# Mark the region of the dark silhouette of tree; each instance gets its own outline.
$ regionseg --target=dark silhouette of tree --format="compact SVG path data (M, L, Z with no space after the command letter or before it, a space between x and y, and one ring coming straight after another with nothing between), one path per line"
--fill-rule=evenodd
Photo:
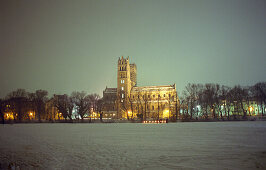
M244 118L246 118L246 115L247 113L244 107L244 100L246 99L247 93L245 89L238 85L236 86L230 90L231 95L234 103L235 103L234 108L237 108L237 112L238 114L242 112Z
M36 92L35 93L31 93L29 94L29 98L31 99L35 106L37 115L39 122L41 122L41 120L44 116L45 118L45 103L48 99L48 92L45 90L36 90Z
M97 113L97 103L100 98L100 96L98 94L94 93L95 94L90 94L89 93L88 98L90 102L90 106L92 109L92 111L96 111Z
M12 111L15 122L18 118L19 123L25 115L25 112L23 112L23 107L24 109L26 105L25 103L27 102L28 98L27 99L28 93L25 89L18 89L16 90L11 92L7 95L6 100L7 98L7 104L8 102L10 106L10 110Z
M234 103L234 99L231 92L232 88L228 87L225 89L226 97L226 99L224 103L225 105L225 111L227 111L227 119L230 120L230 115L232 103Z
M104 101L101 97L101 99L98 99L96 103L97 108L96 106L97 110L95 111L98 112L100 115L100 119L102 123L103 112L102 111L104 105Z
M158 109L157 107L158 111L157 109L158 113L157 111L158 116L157 114L157 120L161 119L160 118L160 100L161 98L160 93L160 89L157 97L158 103L158 107L157 105Z
M143 106L142 100L144 100L142 98L144 97L142 96L140 91L138 91L137 96L137 117L141 119L142 122L143 118L143 109L144 111Z
M256 83L252 88L252 92L254 97L258 102L256 103L260 103L260 108L261 106L262 113L261 113L263 117L264 111L265 108L263 107L266 103L266 82L258 82L260 83Z
M184 94L184 99L185 97L188 108L188 112L190 113L190 119L192 119L195 114L196 110L196 105L198 104L199 96L203 86L199 84L190 84L190 83L186 86L186 90L182 93Z
M144 116L143 117L145 121L147 118L147 111L149 99L150 99L146 91L144 95L143 95L144 109Z
M5 109L3 109L4 105L3 107L4 102L1 98L0 101L0 115L2 122L3 125L5 122L3 110Z
M77 112L80 116L83 121L83 119L85 114L88 113L89 109L90 109L91 103L89 97L84 91L80 92L74 91L76 92L72 92L71 96L76 107L77 108Z
M9 93L8 94L6 98L8 99L12 98L21 97L27 97L28 95L28 91L27 93L25 89L18 89Z
M128 98L129 103L132 115L131 113L131 120L133 120L134 114L134 108L133 103L134 101L133 96L131 93L130 96ZM127 118L129 121L129 116L127 112Z
M54 106L58 109L59 113L62 113L62 115L66 122L67 118L69 118L72 122L72 115L74 107L74 103L73 98L68 96L69 95L63 94L65 95L54 95Z
M226 102L228 102L228 97L229 87L222 85L220 90L219 91L219 95L218 100L219 104L220 116L223 120L223 112L224 110L224 115L226 115L227 111L226 113L227 109ZM227 117L228 119L229 121L229 113ZM230 107L229 108L230 110Z

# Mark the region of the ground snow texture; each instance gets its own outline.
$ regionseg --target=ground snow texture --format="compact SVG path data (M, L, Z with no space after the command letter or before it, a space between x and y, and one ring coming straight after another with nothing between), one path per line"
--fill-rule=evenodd
M11 162L23 169L258 169L266 169L266 121L257 121L255 122L206 122L155 124L127 123L111 123L107 124L85 123L27 124L0 125L0 161L2 168L7 167Z

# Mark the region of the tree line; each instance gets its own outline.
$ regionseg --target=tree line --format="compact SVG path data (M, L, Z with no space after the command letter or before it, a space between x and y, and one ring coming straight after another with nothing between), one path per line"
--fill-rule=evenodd
M255 111L248 107L255 103L259 111L261 116L263 116L265 112L266 100L266 82L259 82L252 86L245 86L245 87L238 85L231 87L213 83L201 84L193 84L189 83L174 104L169 95L168 105L172 115L171 119L196 119L200 118L207 119L226 119L230 120L230 116L235 115L240 115L245 118ZM76 91L72 92L70 96L66 94L62 95L55 94L49 98L47 90L36 90L34 93L28 92L24 89L18 89L9 93L8 93L6 97L0 100L0 117L3 124L5 121L5 113L9 113L13 120L20 123L23 120L30 120L34 115L34 119L39 121L52 119L48 108L55 108L63 119L72 121L73 118L83 120L85 116L91 115L93 112L100 113L100 118L102 118L102 111L105 101L97 94L88 94L83 91L80 92ZM143 108L140 104L139 98L137 98L137 111L138 115L143 114L144 121L146 118L146 112L149 112L150 107L147 107L147 95L145 94L143 98L144 103ZM131 110L133 114L134 108L132 102L131 96L129 99L129 107L124 109L131 109ZM159 104L160 98L158 97L158 113L157 117L159 118L159 107L161 111L164 107ZM33 115L29 114L31 112L35 113ZM128 120L130 116L127 114Z
M61 117L66 120L72 120L74 115L73 114L73 110L75 110L77 116L83 120L84 116L85 116L94 111L99 111L101 107L101 102L99 94L88 94L82 90L81 92L75 91L70 94L72 95L63 94L65 95L59 95L55 94L49 98L47 90L36 90L34 93L28 92L24 89L18 89L9 93L8 93L6 97L0 100L0 116L3 124L5 121L5 113L9 113L9 114L15 122L20 122L23 120L28 120L32 115L32 111L34 114L34 118L41 122L41 120L49 120L49 114L47 110L48 104L52 107L56 108Z
M232 87L216 84L209 83L207 84L188 84L180 97L180 114L183 118L190 119L202 117L206 119L211 116L213 118L224 118L230 119L230 113L234 113L240 115L244 118L246 118L248 114L251 114L253 108L249 107L254 101L263 117L265 111L266 97L266 82L259 82L252 86L243 87L239 85Z

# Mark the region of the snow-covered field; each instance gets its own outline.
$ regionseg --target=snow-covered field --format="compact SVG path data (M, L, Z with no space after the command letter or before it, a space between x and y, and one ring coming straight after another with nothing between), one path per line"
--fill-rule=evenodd
M24 124L0 125L0 161L2 168L7 167L10 162L14 163L22 169L249 169L266 168L266 121L257 121L255 122L207 122L155 124L125 123L96 124L90 123L78 124L66 124L62 123L52 124Z

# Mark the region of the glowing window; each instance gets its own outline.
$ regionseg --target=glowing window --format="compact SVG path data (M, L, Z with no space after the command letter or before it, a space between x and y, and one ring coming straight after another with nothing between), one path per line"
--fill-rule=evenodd
M122 98L124 98L124 94L122 94Z
M121 90L124 90L124 87L121 87Z

